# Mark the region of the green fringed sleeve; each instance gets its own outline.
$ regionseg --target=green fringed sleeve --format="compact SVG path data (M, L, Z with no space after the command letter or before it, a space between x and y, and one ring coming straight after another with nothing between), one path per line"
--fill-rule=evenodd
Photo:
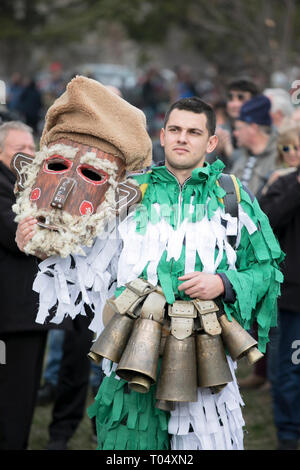
M169 446L168 424L169 414L155 407L155 386L151 387L149 392L145 394L138 393L130 390L124 380L115 378L116 374L113 371L109 377L105 377L100 387L94 402L88 409L88 414L90 418L96 417L96 423L98 443L97 450L167 450Z
M265 353L270 328L276 326L277 298L280 294L280 285L284 279L279 267L284 256L269 224L268 218L262 211L256 199L252 202L248 194L241 187L241 206L257 227L257 230L250 235L245 227L242 228L241 238L237 253L237 270L228 270L224 272L231 283L237 297L233 304L224 303L224 307L229 319L233 316L245 329L249 329L256 319L258 326L258 348Z

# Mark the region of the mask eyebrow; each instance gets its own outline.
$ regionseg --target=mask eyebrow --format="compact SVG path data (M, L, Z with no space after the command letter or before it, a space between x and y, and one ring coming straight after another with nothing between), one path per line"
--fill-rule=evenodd
M118 168L116 163L104 158L98 158L96 152L90 151L91 152L86 152L80 159L80 164L88 164L92 166L96 169L100 169L106 172L111 176L116 177L116 175Z
M51 146L51 147L46 148L47 157L49 157L56 154L59 154L64 157L68 159L75 159L77 152L78 152L78 148L59 143L61 144L56 144Z

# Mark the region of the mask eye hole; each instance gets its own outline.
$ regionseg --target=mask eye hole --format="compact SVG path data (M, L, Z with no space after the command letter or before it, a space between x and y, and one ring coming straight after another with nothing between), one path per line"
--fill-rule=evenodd
M88 182L94 184L102 184L106 182L108 178L108 174L102 170L98 169L96 169L93 167L89 165L82 165L77 168L77 170L78 174L84 179Z
M63 173L70 169L71 165L72 167L72 162L69 160L59 155L53 155L53 156L46 160L45 163L44 168L46 172L53 173Z
M88 168L82 168L81 172L83 176L84 176L88 179L93 180L91 181L97 182L102 181L104 177L100 174L96 172L95 171Z
M58 172L63 171L67 169L68 169L68 167L64 162L54 161L48 163L47 168L48 170Z

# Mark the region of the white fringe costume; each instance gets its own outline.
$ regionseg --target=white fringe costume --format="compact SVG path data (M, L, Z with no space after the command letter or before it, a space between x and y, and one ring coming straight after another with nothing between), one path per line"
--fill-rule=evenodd
M206 216L201 222L193 224L183 223L177 232L163 220L156 225L148 224L146 236L135 231L135 222L132 214L118 227L122 240L115 237L116 232L110 232L102 239L97 238L92 248L85 248L86 256L75 255L65 258L51 257L39 264L40 270L34 284L34 290L40 294L40 303L37 322L44 323L48 315L48 311L58 302L57 311L52 321L59 324L66 314L73 318L78 314L85 315L84 304L89 304L96 314L90 326L98 338L104 326L100 314L108 297L112 296L116 286L116 282L120 286L138 277L148 262L148 279L152 284L157 285L156 267L164 250L168 251L168 257L179 257L183 237L186 236L186 251L190 254L186 263L186 273L193 269L192 261L198 251L206 272L215 272L219 261L213 261L213 253L217 244L221 253L225 249L233 269L235 260L235 252L227 242L225 229L219 222L222 213L219 209L209 222ZM234 374L235 364L228 356L228 360L234 381L226 386L221 392L214 394L207 388L198 388L198 401L194 403L186 403L176 404L176 409L170 413L169 432L172 436L171 446L173 450L243 449L243 430L244 422L241 410L243 403ZM257 229L240 207L239 232L244 224L249 231ZM108 363L104 361L103 367L106 374L110 375ZM227 231L231 230L236 221L227 225ZM204 225L206 237L198 237L197 233L203 233ZM212 240L208 251L206 241ZM191 424L195 432L188 432ZM117 367L114 363L113 371Z

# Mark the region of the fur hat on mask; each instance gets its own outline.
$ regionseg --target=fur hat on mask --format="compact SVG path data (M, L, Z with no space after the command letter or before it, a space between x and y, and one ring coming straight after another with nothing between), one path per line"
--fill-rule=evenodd
M146 129L146 119L144 113L95 80L81 76L77 76L67 84L66 91L53 103L46 115L45 125L41 139L41 147L62 138L67 138L73 141L96 148L124 159L127 171L139 170L150 165L152 160L152 144Z

